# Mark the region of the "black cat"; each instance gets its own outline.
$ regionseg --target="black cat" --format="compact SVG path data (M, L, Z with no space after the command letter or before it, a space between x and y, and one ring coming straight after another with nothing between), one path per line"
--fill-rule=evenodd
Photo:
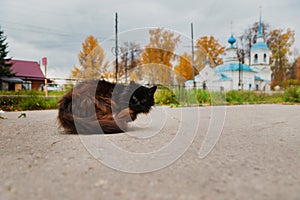
M124 132L127 126L127 122L134 121L139 113L149 113L149 112L154 104L154 94L157 88L156 85L150 88L142 86L132 82L128 85L120 84L115 84L102 80L100 81L87 81L81 83L63 96L59 102L59 110L58 119L60 126L69 132L74 133L93 134L101 132L106 133L115 133ZM100 124L101 130L99 127Z

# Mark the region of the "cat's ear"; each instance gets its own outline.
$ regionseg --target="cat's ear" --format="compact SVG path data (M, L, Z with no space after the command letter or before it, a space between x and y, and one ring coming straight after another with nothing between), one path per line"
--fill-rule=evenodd
M153 96L157 88L157 86L152 86L154 87L149 88L149 95L152 96Z

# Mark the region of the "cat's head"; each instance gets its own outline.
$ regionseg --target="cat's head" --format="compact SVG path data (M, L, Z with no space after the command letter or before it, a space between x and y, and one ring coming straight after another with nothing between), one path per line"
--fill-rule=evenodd
M157 88L157 86L154 86L150 88L142 86L136 87L137 85L134 83L130 83L130 86L128 87L135 87L135 89L130 98L129 103L129 108L135 112L136 113L148 113L151 109L151 107L155 104L154 99L154 94Z

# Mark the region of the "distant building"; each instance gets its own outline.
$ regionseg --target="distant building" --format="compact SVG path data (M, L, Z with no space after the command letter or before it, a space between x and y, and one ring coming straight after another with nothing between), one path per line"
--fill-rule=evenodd
M0 80L0 89L3 90L15 90L15 91L23 89L28 90L39 90L41 85L45 82L44 81L45 77L40 67L39 63L35 61L13 60L12 59L13 67L12 65L11 70L15 75L12 77L1 77Z
M271 52L268 47L264 40L264 37L262 31L262 22L260 17L259 28L256 42L251 49L251 56L250 65L243 64L238 60L237 51L237 47L235 46L236 40L232 34L228 40L229 46L225 51L224 64L212 68L209 66L209 62L206 62L206 66L204 68L199 74L195 76L195 80L197 88L201 88L211 90L237 90L241 89L246 90L264 90L269 91L271 82L271 75L270 60ZM193 83L192 81L187 81L186 84L187 87L191 87Z
M251 64L250 62L251 67L256 73L256 89L259 90L270 90L271 78L272 73L270 65L270 58L272 54L266 42L265 41L262 29L263 30L261 17L260 16L259 29L256 42L251 49Z

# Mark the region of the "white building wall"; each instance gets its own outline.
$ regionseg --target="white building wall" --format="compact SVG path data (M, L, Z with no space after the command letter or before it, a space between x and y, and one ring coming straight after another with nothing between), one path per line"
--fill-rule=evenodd
M270 66L263 66L261 71L258 71L257 76L258 76L263 79L263 80L267 82L271 82L271 76L272 72Z
M239 88L239 71L231 71L232 75L232 86L231 90L238 90ZM241 73L242 75L242 72Z
M232 90L232 81L223 81L222 83L224 84L222 85L224 90L227 91Z
M239 74L239 71L228 71L223 73L225 75L232 79L232 81L228 81L232 83L231 84L227 84L227 82L224 86L226 91L227 90L237 90L241 89L246 90L255 90L255 74L254 72L242 71ZM239 76L241 76L241 83L243 88L239 88Z

